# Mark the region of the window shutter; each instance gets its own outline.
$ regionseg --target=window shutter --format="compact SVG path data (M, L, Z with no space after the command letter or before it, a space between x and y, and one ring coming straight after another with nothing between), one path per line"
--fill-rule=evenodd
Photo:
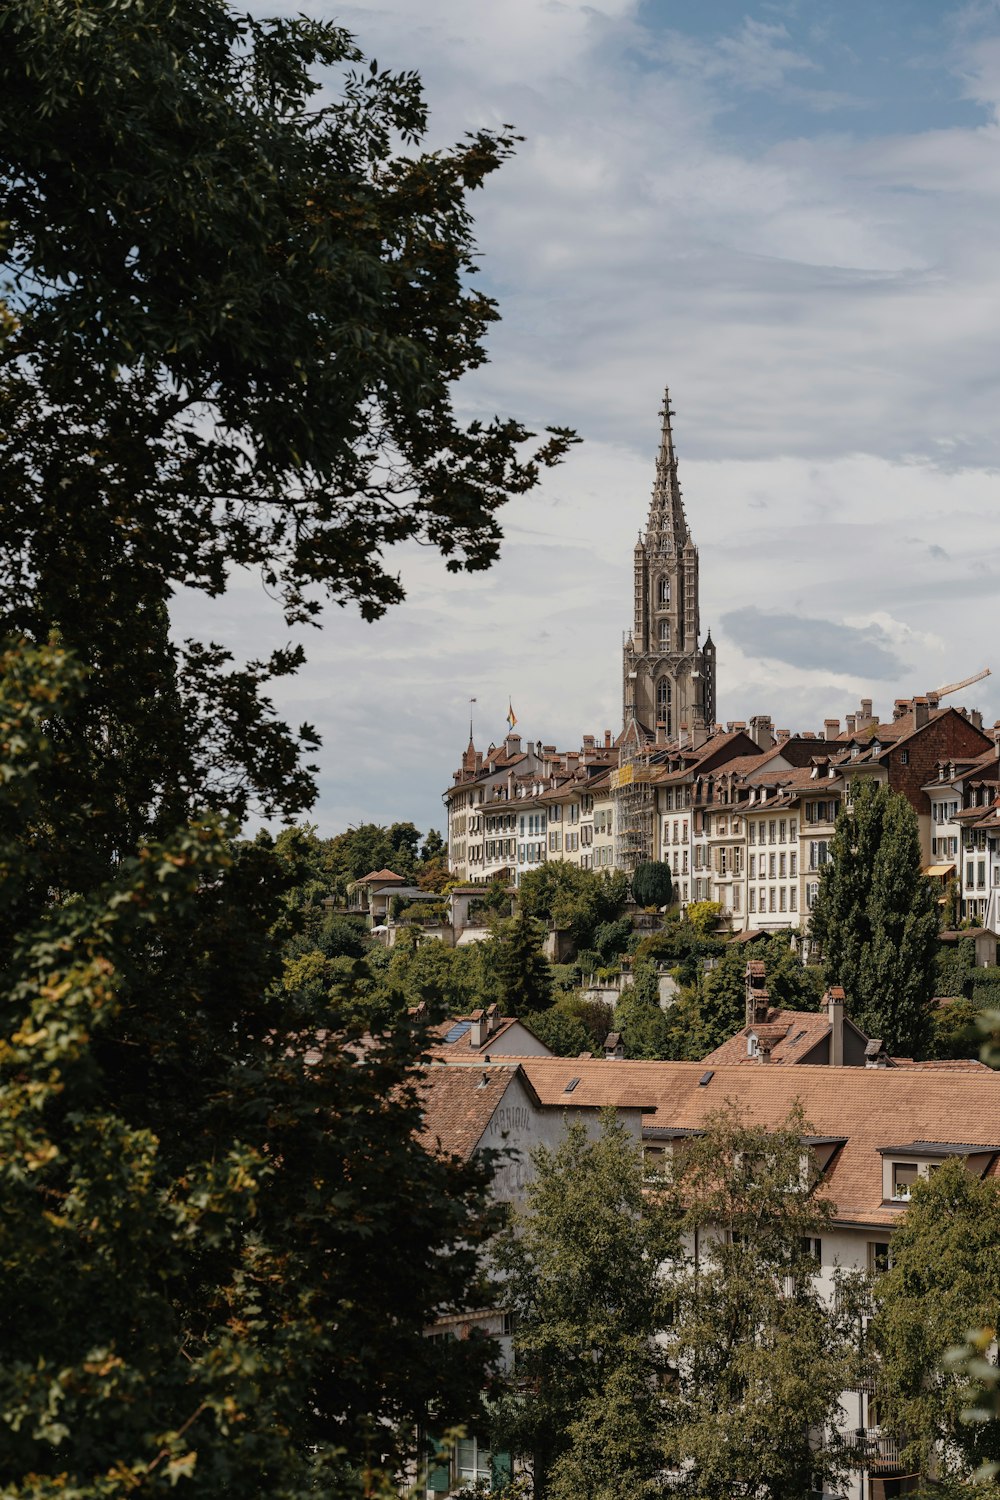
M491 1458L491 1485L494 1490L502 1490L513 1478L513 1463L511 1453L502 1451L493 1454Z

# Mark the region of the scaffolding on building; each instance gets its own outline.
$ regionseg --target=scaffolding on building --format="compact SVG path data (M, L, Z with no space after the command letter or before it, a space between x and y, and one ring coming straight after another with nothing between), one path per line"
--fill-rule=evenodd
M654 823L656 808L655 770L663 758L663 751L640 750L611 774L610 782L615 804L615 864L630 875L639 864L652 859L654 846Z

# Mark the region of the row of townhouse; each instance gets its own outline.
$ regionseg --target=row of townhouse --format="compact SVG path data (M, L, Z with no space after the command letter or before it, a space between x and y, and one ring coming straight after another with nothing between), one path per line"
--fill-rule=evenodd
M625 733L615 742L585 737L580 752L561 753L540 743L523 750L516 734L482 756L471 744L447 794L451 869L462 882L518 881L524 870L553 858L595 869L633 869L640 858L665 861L673 872L678 902L718 901L733 930L796 928L815 903L838 812L863 779L886 784L906 796L917 816L924 866L943 881L958 881L961 915L1000 930L1000 723L987 735L976 714L941 705L934 695L896 701L892 719L882 724L866 699L842 730L839 720L827 719L822 734L775 732L768 716L712 728L698 743L655 743Z
M976 1178L1000 1174L1000 1075L985 1068L919 1064L902 1067L760 1066L762 1059L739 1062L637 1062L606 1059L464 1055L449 1048L426 1077L424 1138L429 1147L469 1157L486 1150L505 1148L495 1171L494 1192L499 1200L520 1202L533 1173L532 1153L540 1146L554 1146L573 1117L596 1132L599 1110L612 1109L658 1169L727 1102L737 1101L747 1119L779 1129L795 1105L801 1106L810 1132L802 1138L803 1155L811 1156L821 1176L818 1189L833 1205L832 1223L814 1248L819 1289L832 1307L840 1271L883 1272L891 1262L893 1234L905 1214L913 1184L956 1155ZM876 1409L871 1380L860 1375L858 1385L841 1393L838 1427L842 1440L855 1456L856 1468L841 1493L848 1500L884 1500L916 1489ZM511 1455L492 1455L481 1435L471 1434L446 1468L435 1473L427 1494L445 1494L474 1478L511 1472ZM489 1325L509 1353L509 1329L499 1308ZM453 1335L462 1329L460 1312L446 1321ZM427 1332L440 1337L443 1325Z
M614 862L613 805L608 774L618 763L618 751L608 730L600 741L594 736L584 736L579 751L561 752L554 746L522 742L521 736L511 732L500 747L491 746L484 752L477 751L471 739L452 785L444 795L448 818L450 869L463 883L486 884L499 879L516 885L524 872L550 859L562 859L585 868L611 868Z

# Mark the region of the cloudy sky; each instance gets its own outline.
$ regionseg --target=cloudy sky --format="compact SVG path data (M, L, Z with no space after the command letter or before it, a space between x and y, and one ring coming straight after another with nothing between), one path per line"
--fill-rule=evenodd
M409 601L375 626L332 610L321 635L309 635L310 667L278 696L290 718L315 722L325 738L316 819L325 834L366 819L442 825L440 797L466 741L472 696L477 746L502 738L509 695L525 736L572 748L584 733L620 728L620 644L631 610L631 550L648 505L663 387L670 386L687 513L700 552L702 621L717 641L720 719L770 712L780 727L814 729L871 695L878 707L993 665L998 675L954 699L1000 715L997 585L1000 562L1000 4L912 0L592 0L366 0L338 9L305 7L344 23L381 66L420 71L432 109L432 144L446 144L470 128L513 121L526 141L474 202L485 288L500 299L503 322L491 333L491 363L460 390L463 413L575 426L585 441L537 493L508 505L504 557L490 574L453 578L425 552L398 559ZM243 582L210 624L252 654L269 624L257 585Z

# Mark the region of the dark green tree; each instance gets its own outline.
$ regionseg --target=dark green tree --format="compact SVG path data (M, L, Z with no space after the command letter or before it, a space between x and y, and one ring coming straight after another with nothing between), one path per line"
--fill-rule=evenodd
M833 1493L844 1468L843 1454L814 1440L832 1425L848 1378L849 1348L846 1336L817 1290L813 1245L830 1220L830 1205L815 1197L816 1169L803 1170L805 1123L795 1111L777 1132L749 1126L729 1107L708 1120L704 1136L689 1143L673 1174L686 1209L684 1227L698 1251L676 1265L668 1289L676 1308L666 1347L679 1374L666 1450L676 1472L670 1493L705 1500L799 1500L814 1490L819 1474Z
M677 1213L665 1190L647 1193L640 1150L631 1136L609 1113L595 1139L580 1122L571 1125L557 1150L540 1149L533 1157L534 1173L522 1212L517 1213L494 1253L509 1309L514 1313L515 1374L520 1390L500 1404L498 1440L531 1460L536 1500L615 1500L621 1496L652 1497L662 1495L664 1409L660 1387L667 1366L656 1336L668 1317L660 1270L663 1258L677 1249Z
M532 1013L529 1023L532 1031L555 1055L565 1057L576 1057L585 1052L593 1052L595 1046L593 1037L581 1019L563 1006L558 1003L545 1010Z
M0 1242L6 1294L0 1321L0 1492L25 1499L168 1494L182 1480L187 1496L370 1494L395 1470L417 1421L455 1421L472 1410L483 1380L484 1350L463 1339L429 1357L422 1328L453 1296L475 1303L485 1174L422 1151L414 1060L423 1036L405 1017L361 1049L320 987L283 983L279 960L316 865L264 840L235 848L230 835L251 808L288 818L312 803L314 732L284 726L268 698L268 680L295 672L303 652L284 645L243 666L213 642L173 641L168 607L184 588L217 598L238 570L257 574L290 625L317 620L325 602L354 603L372 619L402 595L384 552L409 538L437 547L451 569L487 567L498 551L500 506L565 449L566 433L532 453L517 422L458 423L450 399L454 380L481 362L494 304L475 290L469 196L511 151L511 135L478 132L452 151L420 152L426 114L418 78L369 67L342 29L306 19L259 21L214 0L151 0L138 7L14 0L0 9L0 154L7 309L0 320L0 632L12 642L0 661ZM396 857L418 853L409 825L397 825Z
M1000 1424L966 1424L961 1417L969 1403L966 1377L943 1364L943 1355L976 1327L996 1328L1000 1319L1000 1192L994 1179L979 1180L960 1159L943 1164L929 1179L917 1183L905 1215L892 1237L892 1266L874 1287L877 1314L871 1331L878 1354L878 1392L886 1423L899 1437L907 1464L926 1479L968 1481L982 1463L1000 1460Z
M518 905L520 911L557 929L571 933L576 948L585 950L599 947L594 934L605 924L615 924L621 920L628 898L627 881L621 873L591 871L561 860L549 860L527 872L518 886ZM632 931L629 923L625 936Z
M633 898L636 904L642 907L654 906L659 907L669 906L673 898L673 887L670 867L664 862L649 861L638 864L631 876L631 887Z
M671 1056L671 1028L667 1015L660 1007L658 971L649 960L636 963L633 984L623 991L614 1012L614 1027L621 1033L626 1056L631 1059L657 1060Z
M554 999L551 967L542 950L543 930L538 922L520 912L513 917L494 921L490 936L481 948L482 982L480 993L482 1004L497 1003L502 1014L527 1015L546 1009Z
M533 454L517 421L459 423L452 407L453 382L485 359L483 339L497 308L473 286L475 250L467 198L513 150L510 132L477 131L452 151L419 152L427 115L418 77L370 67L342 28L305 18L258 20L215 0L157 0L121 11L92 0L56 17L44 0L13 0L0 9L0 172L9 317L0 357L0 525L4 538L0 622L40 643L54 627L92 674L75 732L93 750L73 762L80 802L93 808L88 861L108 865L154 824L158 833L182 819L190 802L241 815L252 805L288 816L310 805L314 783L299 757L317 744L308 725L293 733L275 716L265 685L301 665L302 651L281 646L266 659L239 667L214 643L174 644L168 632L167 606L180 588L219 596L236 569L258 573L290 623L317 619L325 602L356 602L367 619L378 616L404 592L383 552L410 538L436 547L452 570L486 568L499 554L498 509L565 451L568 434L555 434ZM324 69L330 97L317 97Z
M0 657L0 969L0 1249L7 1292L0 1320L0 1489L6 1496L166 1494L183 1478L189 1496L361 1494L365 1466L392 1472L425 1408L450 1421L475 1411L483 1375L483 1348L454 1345L429 1362L422 1329L450 1299L476 1300L478 1248L490 1226L482 1208L486 1174L427 1154L416 1142L421 1113L413 1061L421 1033L405 1017L364 1054L338 1044L330 1029L335 1014L307 988L283 990L279 971L289 909L283 898L301 876L264 841L234 847L213 820L191 820L162 842L148 840L104 882L63 893L49 885L80 816L54 789L75 740L52 734L52 724L72 726L89 677L60 647L19 647Z
M858 783L854 800L839 813L830 847L830 861L824 868L809 931L821 945L825 983L845 987L851 1016L869 1036L881 1037L891 1052L922 1055L929 1043L939 920L933 884L922 874L917 819L905 798L885 786Z

